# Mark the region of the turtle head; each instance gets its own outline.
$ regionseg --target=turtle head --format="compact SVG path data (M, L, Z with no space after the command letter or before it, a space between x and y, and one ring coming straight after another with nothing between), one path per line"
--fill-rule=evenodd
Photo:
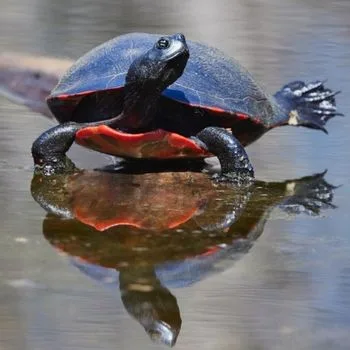
M158 39L152 48L144 54L139 57L131 64L126 77L126 85L136 83L140 88L142 87L147 88L147 92L161 92L168 86L177 80L182 74L186 65L189 56L189 52L184 35L182 33L169 36L164 36Z
M123 116L123 121L119 124L125 127L138 129L147 127L152 119L158 99L161 95L162 91L177 80L182 75L189 57L189 52L184 34L175 34L170 36L163 36L158 39L152 48L134 60L130 66L126 77L125 86L125 92Z
M189 53L184 34L174 34L176 35L162 37L157 41L152 49L145 54L145 61L148 61L150 73L153 79L159 82L159 88L162 90L176 81L183 73L189 57Z

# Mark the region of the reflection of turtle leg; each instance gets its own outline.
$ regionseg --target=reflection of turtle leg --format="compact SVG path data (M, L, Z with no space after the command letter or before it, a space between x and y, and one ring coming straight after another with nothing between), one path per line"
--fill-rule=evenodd
M280 205L280 208L288 213L297 214L301 212L311 215L320 215L321 210L326 209L333 209L337 207L332 203L334 194L334 190L338 187L328 183L324 178L325 172L311 176L307 176L300 179L285 181L286 189L285 198Z
M36 168L45 174L48 175L62 171L69 171L75 169L74 164L66 157L66 153L74 142L76 132L82 127L76 123L67 123L56 126L48 130L39 136L34 142L32 146L32 154Z
M243 147L237 139L233 135L233 134L222 128L214 127L207 127L198 133L195 138L199 140L201 144L204 144L207 150L219 158L221 166L221 179L223 180L235 182L243 182L250 181L254 176L253 168Z

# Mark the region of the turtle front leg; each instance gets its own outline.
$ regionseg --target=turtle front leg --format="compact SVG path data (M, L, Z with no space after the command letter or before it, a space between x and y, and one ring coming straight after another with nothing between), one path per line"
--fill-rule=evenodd
M220 181L224 181L238 183L244 183L251 182L254 177L254 171L249 159L245 150L238 140L233 135L233 134L222 128L216 127L207 127L198 133L195 138L199 140L201 144L204 144L205 148L219 159L221 167L221 175L217 179Z
M79 124L75 123L66 123L54 127L46 131L35 140L32 146L32 154L35 166L35 170L47 175L63 172L68 172L76 170L75 166L66 155L66 153L74 142L76 133L80 128Z

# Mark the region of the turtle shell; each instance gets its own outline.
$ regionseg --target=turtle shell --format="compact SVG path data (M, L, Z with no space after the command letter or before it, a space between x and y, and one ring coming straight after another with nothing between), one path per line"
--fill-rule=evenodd
M182 103L207 109L220 113L225 113L244 116L254 119L258 122L265 124L265 120L273 115L275 105L271 99L255 81L248 71L241 66L236 60L228 57L219 50L197 42L187 41L190 52L190 57L183 75L163 92L164 96ZM132 33L119 36L98 46L77 60L64 75L47 100L49 107L60 122L71 120L72 111L84 96L101 91L123 89L128 68L135 58L146 52L161 35L156 34Z

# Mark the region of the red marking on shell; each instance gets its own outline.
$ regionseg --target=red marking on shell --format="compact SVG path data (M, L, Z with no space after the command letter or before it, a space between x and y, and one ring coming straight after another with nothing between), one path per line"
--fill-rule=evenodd
M175 220L168 224L168 228L171 229L173 229L188 221L189 220L197 213L198 209L197 206L190 211L187 212Z
M250 116L245 114L239 113L235 113L235 114L238 118L242 120L249 119L250 117Z
M69 99L74 100L74 99L79 100L80 100L81 96L96 92L97 91L90 90L92 91L85 91L77 93L71 94L62 94L54 96L50 96L49 98L57 98L61 100Z
M86 213L82 212L80 212L79 208L75 208L75 217L81 222L92 227L101 232L107 230L112 227L125 225L126 226L130 226L142 229L142 219L140 223L135 219L133 221L132 218L117 217L110 219L101 220L95 217L86 217ZM148 229L145 226L144 229Z
M213 106L214 107L206 106L205 107L201 107L207 109L216 113L227 113L227 111L221 108Z
M210 153L200 147L192 140L183 136L160 129L145 133L133 134L124 133L104 125L89 127L79 130L76 135L76 142L83 146L100 152L118 156L124 156L136 158L158 158L162 159L171 158L181 158L185 157L190 158L201 158L210 156Z
M79 208L75 208L75 217L81 222L92 227L101 232L117 226L129 226L141 229L147 229L145 230L153 229L153 227L149 227L145 225L143 217L137 218L138 217L133 218L132 217L117 216L114 218L102 220L95 217L86 217L86 213L80 212ZM197 208L192 208L192 209L176 218L168 221L164 223L164 227L161 229L173 229L177 227L191 219L195 214L197 212Z
M204 253L200 254L200 256L209 256L214 254L221 249L219 248L221 247L215 246L211 246L213 247L209 247Z
M219 107L213 106L205 106L194 104L189 104L190 106L195 107L201 108L210 111L215 113L213 114L224 114L228 115L235 116L239 119L244 120L248 119L252 119L253 118L249 115L242 113L237 112L233 112L223 109ZM183 103L182 100L181 103Z
M122 89L124 87L122 86L119 87L102 89L90 90L85 90L80 92L74 93L68 94L70 93L64 94L56 94L54 93L48 97L48 99L52 99L56 98L61 100L65 100L67 99L79 101L81 98L81 97L98 92L107 91L105 92Z

